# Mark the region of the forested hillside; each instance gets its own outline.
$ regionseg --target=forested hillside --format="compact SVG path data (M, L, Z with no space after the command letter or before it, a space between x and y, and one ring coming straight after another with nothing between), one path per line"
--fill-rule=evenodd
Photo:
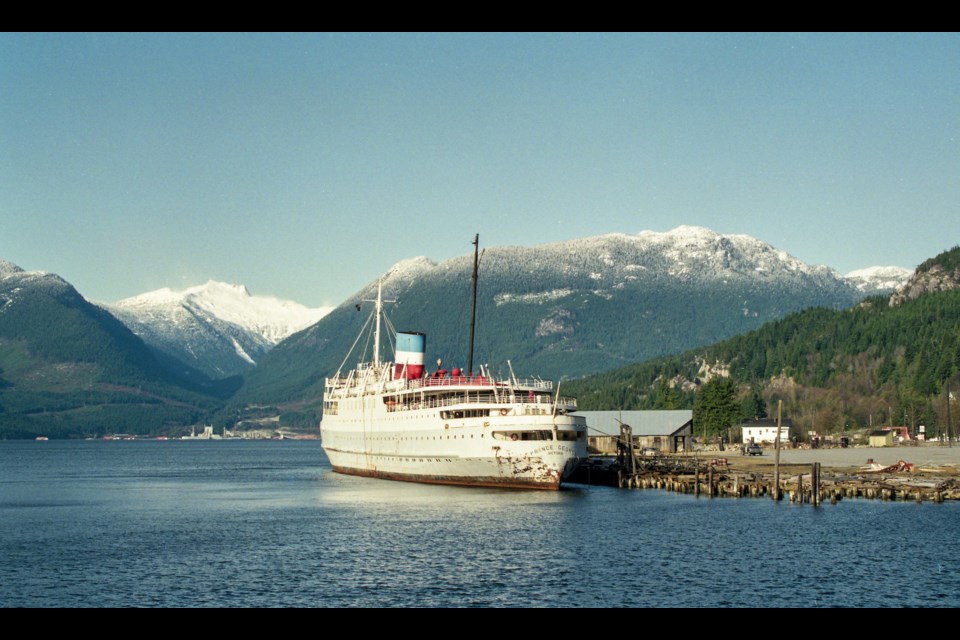
M159 433L198 422L236 388L237 379L213 383L198 374L187 380L174 376L134 334L108 312L87 302L73 287L54 274L24 272L9 263L0 264L0 437L75 437L114 433Z
M659 408L667 404L693 409L696 389L728 375L746 418L759 397L768 407L782 398L789 413L802 428L824 432L882 424L917 426L922 423L935 432L946 426L945 385L956 382L960 359L960 290L925 295L892 308L883 296L869 299L848 310L808 309L704 349L691 350L679 356L655 360L569 383L566 390L578 396L583 409Z
M713 343L744 332L796 310L818 305L844 309L864 297L854 286L826 267L808 265L749 236L722 235L703 228L679 227L668 233L614 234L534 247L498 247L488 249L481 258L475 362L506 373L509 358L517 375L567 379ZM378 284L372 282L320 322L280 343L251 371L228 413L234 416L241 406L308 404L314 413L303 420L315 422L324 379L345 362L348 370L363 358L359 350L347 359L348 350L365 323ZM466 367L472 254L437 264L421 257L397 264L383 278L383 290L389 316L398 330L425 332L427 336L427 362L431 367L441 358L447 367ZM389 360L393 354L386 348L382 356Z

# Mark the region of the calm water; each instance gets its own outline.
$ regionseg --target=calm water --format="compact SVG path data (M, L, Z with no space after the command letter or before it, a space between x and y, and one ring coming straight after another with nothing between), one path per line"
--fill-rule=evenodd
M762 500L706 499L662 492L583 487L552 493L437 487L357 478L333 474L317 442L0 442L0 606L731 606L960 606L960 506L849 500L817 509Z

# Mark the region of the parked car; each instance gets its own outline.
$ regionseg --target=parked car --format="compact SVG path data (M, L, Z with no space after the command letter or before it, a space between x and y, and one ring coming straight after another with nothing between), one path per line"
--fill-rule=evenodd
M751 443L746 446L745 451L746 454L751 456L758 455L763 455L763 449L759 444L755 443Z

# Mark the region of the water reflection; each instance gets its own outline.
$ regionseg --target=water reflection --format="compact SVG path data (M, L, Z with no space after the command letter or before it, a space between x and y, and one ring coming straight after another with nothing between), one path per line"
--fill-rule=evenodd
M0 602L7 606L188 606L823 606L960 605L960 560L944 537L960 523L960 506L849 500L819 508L747 499L711 499L654 491L633 491L577 486L558 492L453 487L370 479L332 473L317 443L97 443L55 443L42 449L33 443L0 443Z

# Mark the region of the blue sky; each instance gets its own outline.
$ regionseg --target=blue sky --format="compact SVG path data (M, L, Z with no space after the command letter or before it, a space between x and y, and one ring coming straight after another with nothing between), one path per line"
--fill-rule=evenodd
M526 245L615 232L666 231L684 223L755 236L809 263L829 265L841 272L872 265L912 266L960 242L960 35L949 34L0 34L0 257L26 268L58 272L90 299L112 301L164 286L182 288L212 279L245 284L255 293L290 298L312 306L339 302L400 260L421 255L437 260L468 253L474 232L485 246Z

